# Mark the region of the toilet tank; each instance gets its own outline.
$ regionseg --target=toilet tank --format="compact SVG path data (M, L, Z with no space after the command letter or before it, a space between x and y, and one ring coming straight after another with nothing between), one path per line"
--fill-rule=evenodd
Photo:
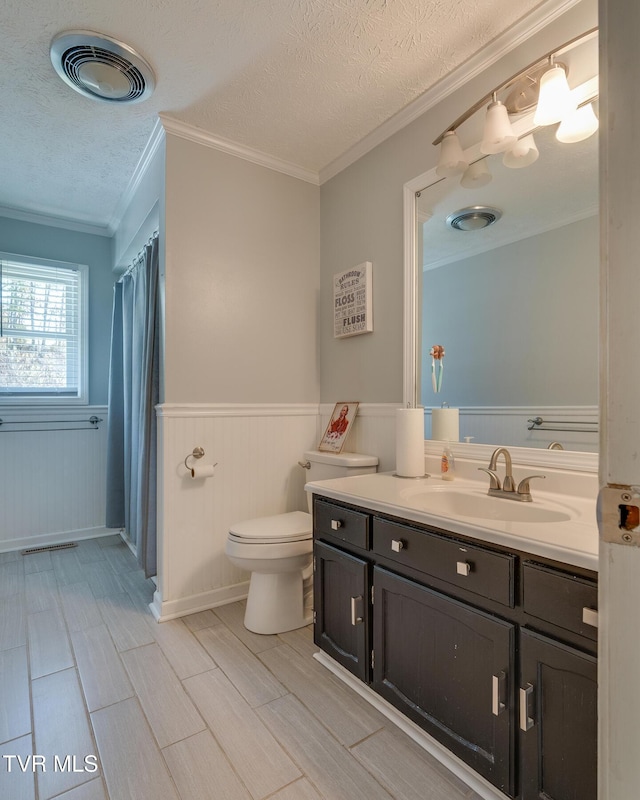
M305 460L309 462L309 469L307 477L308 482L377 472L378 457L350 452L345 452L338 454L316 451L318 450L304 452Z
M322 452L314 450L303 453L305 460L309 465L307 477L308 482L344 477L377 472L378 457L350 452L345 452L338 454ZM312 515L312 494L308 492L307 497L308 510Z

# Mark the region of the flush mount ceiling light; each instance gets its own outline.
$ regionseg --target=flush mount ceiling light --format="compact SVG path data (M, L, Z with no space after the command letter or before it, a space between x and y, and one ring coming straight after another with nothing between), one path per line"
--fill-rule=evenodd
M590 103L597 95L597 87L586 100L582 96L580 108L567 82L568 67L563 63L555 61L556 57L569 52L579 45L597 36L599 28L593 28L543 56L489 92L450 125L434 140L433 145L441 145L441 154L435 173L442 177L447 177L465 172L469 162L458 139L457 129L477 112L487 105L483 138L480 144L480 152L486 154L505 153L503 163L510 168L526 167L538 158L538 151L532 138L522 134L531 132L531 127L524 130L520 123L519 141L513 129L510 118L535 108L533 127L562 122L556 136L561 142L577 142L591 135L597 130L598 122ZM467 179L461 185L469 187L477 184ZM454 141L456 150L454 159L450 155ZM504 102L498 98L501 92L505 97Z
M62 80L79 93L99 101L119 103L136 103L147 99L153 92L155 85L154 73L148 63L128 45L92 31L76 30L58 34L51 42L50 54L53 67Z
M462 231L474 231L483 229L491 225L500 219L502 212L498 209L486 206L471 206L459 210L449 215L446 219L446 224L455 230Z

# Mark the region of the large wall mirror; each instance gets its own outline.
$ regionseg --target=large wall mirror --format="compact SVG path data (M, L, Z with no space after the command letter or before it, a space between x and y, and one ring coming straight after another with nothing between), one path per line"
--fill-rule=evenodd
M477 145L465 151L476 170L462 185L460 177L438 178L434 170L405 186L405 205L408 257L415 261L407 279L413 282L407 302L414 304L413 313L407 308L407 337L414 337L407 357L416 360L413 376L405 379L405 393L426 409L425 437L430 438L430 410L445 403L460 410L460 441L471 436L474 443L544 448L558 442L567 451L597 452L598 442L598 328L599 302L598 133L578 143L562 144L556 138L557 125L534 129L531 117L518 122L520 134L532 129L540 157L526 168L514 169L503 165L503 153L483 157ZM596 36L582 46L579 66L592 93L597 88L597 40ZM472 206L496 210L496 221L481 229L476 216L461 224L455 213ZM445 347L441 388L435 393L431 375L430 348L437 343Z

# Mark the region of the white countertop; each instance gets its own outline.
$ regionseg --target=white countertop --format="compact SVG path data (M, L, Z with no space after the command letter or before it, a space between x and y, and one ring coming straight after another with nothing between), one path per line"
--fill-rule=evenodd
M471 492L486 491L487 484L460 479L445 482L439 477L416 479L399 478L392 473L376 473L307 483L305 488L308 492L456 533L481 541L500 545L596 571L598 567L598 532L594 499L540 491L532 486L533 504L567 513L572 518L568 521L550 522L507 521L477 517L438 514L429 508L429 492L424 490ZM501 499L496 502L514 503L513 499Z

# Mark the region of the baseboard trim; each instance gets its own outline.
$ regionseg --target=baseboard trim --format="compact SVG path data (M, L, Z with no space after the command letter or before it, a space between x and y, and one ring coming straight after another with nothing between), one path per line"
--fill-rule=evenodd
M363 683L321 650L314 654L314 658L379 711L451 772L485 800L509 800L508 796L501 792L436 740L431 737L384 699L377 694L367 685Z
M163 601L159 588L154 594L153 600L149 607L157 622L162 622L199 612L238 601L247 598L249 586L249 581L224 587L170 601Z
M114 533L119 533L119 530L111 529L104 527L97 527L83 529L51 533L25 536L0 542L0 552L8 552L43 546L67 543L73 541L77 541L114 535Z

